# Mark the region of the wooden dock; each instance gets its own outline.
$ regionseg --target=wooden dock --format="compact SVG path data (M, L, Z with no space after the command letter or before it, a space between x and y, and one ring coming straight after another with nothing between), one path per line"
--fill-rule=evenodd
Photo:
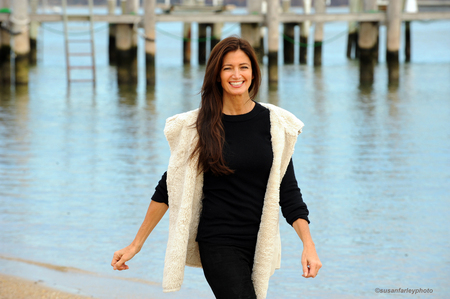
M258 15L252 14L237 14L199 13L191 13L183 15L184 14L155 14L154 17L156 23L163 22L204 23L204 24L219 23L257 23L263 26L267 26L267 16L262 14ZM386 13L382 12L376 13L368 13L310 14L310 15L290 13L279 13L279 23L301 23L306 21L315 22L386 22ZM115 24L133 24L137 23L142 26L144 16L138 15L102 15L98 14L93 17L94 22L103 22ZM450 12L420 12L416 13L401 13L401 21L438 20L450 20ZM63 16L55 14L29 14L29 20L42 23L47 22L63 22ZM77 15L68 15L69 21L89 21L89 15L79 14ZM0 15L0 22L5 22L10 19L9 14L4 13Z
M133 35L130 25L136 25L144 28L146 40L145 44L147 75L147 84L154 84L154 61L156 53L156 23L165 22L180 22L185 24L185 28L189 28L191 23L199 23L199 35L203 30L206 38L206 26L210 26L212 33L214 27L226 23L240 23L242 36L251 42L253 47L258 50L264 45L259 38L261 26L268 28L269 82L276 83L278 79L277 72L278 42L280 38L278 30L280 24L284 24L286 33L292 36L293 26L298 25L307 28L312 23L317 23L314 41L318 46L314 53L321 56L321 51L323 35L323 28L321 24L328 22L346 22L359 23L361 32L357 43L362 48L361 64L365 64L363 57L369 57L369 62L378 59L377 41L379 25L387 25L387 32L388 61L395 61L388 66L398 65L398 55L400 39L400 22L407 22L409 31L409 22L424 20L450 20L450 11L430 11L409 13L404 11L400 0L391 0L384 11L377 10L377 0L364 0L364 8L357 12L345 13L326 13L325 0L315 0L315 11L319 13L310 14L308 7L304 7L305 14L291 12L285 0L281 8L278 0L269 0L267 12L262 10L262 0L248 0L248 14L233 14L228 11L209 7L202 12L189 11L185 12L181 9L169 9L164 13L156 13L156 0L144 0L144 15L136 14L139 10L137 1L127 0L127 7L122 9L123 14L115 14L115 0L108 0L108 14L80 14L66 15L66 21L84 21L105 22L110 24L110 40L117 46L118 52L126 51L117 57L128 57L131 48L137 48L137 42L127 37ZM14 0L12 13L0 13L0 22L10 24L10 33L16 41L16 49L22 49L19 56L24 54L30 47L26 42L29 32L22 29L31 24L36 24L50 22L63 22L64 18L63 14L38 14L35 6L31 11L35 13L28 14L28 0ZM321 65L321 58L314 59L315 65ZM203 62L206 58L199 55L199 61ZM17 82L27 83L27 79L22 79ZM201 47L206 49L206 44L203 40ZM3 39L0 44L10 44ZM395 73L389 78L397 79ZM311 6L311 1L303 1ZM289 47L288 52L293 51L293 47ZM370 48L375 54L368 53ZM368 71L362 69L361 74ZM184 35L190 34L190 29ZM36 0L30 2L37 4ZM284 11L279 13L273 13L277 11ZM304 39L308 37L300 36Z

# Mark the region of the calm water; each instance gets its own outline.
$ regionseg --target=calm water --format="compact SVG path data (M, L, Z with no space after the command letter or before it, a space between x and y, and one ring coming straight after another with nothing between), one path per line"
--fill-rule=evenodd
M258 100L276 104L296 114L306 125L296 147L294 162L299 183L310 210L312 234L324 266L316 280L306 280L301 277L301 243L292 228L282 219L283 267L272 277L268 298L362 298L384 296L375 293L374 288L433 288L433 294L414 295L419 298L446 298L450 293L450 235L449 230L450 194L450 22L413 23L412 64L401 64L401 80L398 88L388 87L386 66L383 57L377 68L373 87L360 87L358 83L358 64L345 58L346 35L324 44L323 68L295 65L281 67L279 89L269 88L264 81ZM166 33L180 36L181 24L158 24L157 63L157 84L149 90L141 80L137 87L119 88L116 83L116 69L107 65L105 25L98 24L97 42L98 86L94 91L89 84L73 85L69 91L66 87L63 42L61 34L43 30L39 66L31 70L29 88L0 88L0 255L88 270L102 276L134 277L161 284L169 218L164 218L147 242L140 254L132 261L128 272L113 272L109 264L114 251L129 244L142 221L155 185L167 166L170 151L163 134L164 120L173 114L197 108L204 67L198 66L194 57L192 66L182 67L181 42ZM181 291L169 298L212 298L200 269L186 268L185 282ZM345 22L325 26L326 40L336 37L346 30ZM225 23L225 34L239 33L239 26ZM112 298L119 281L104 292L103 298ZM60 30L61 24L46 24L47 28ZM129 289L129 298L138 297Z

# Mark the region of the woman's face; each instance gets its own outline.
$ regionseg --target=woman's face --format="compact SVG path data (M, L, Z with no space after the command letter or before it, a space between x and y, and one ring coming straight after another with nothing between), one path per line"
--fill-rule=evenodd
M224 56L222 68L220 74L220 80L223 90L223 95L224 99L228 97L245 97L245 100L249 99L248 90L252 82L253 77L252 73L251 62L248 56L241 50L236 50L238 51L229 52Z

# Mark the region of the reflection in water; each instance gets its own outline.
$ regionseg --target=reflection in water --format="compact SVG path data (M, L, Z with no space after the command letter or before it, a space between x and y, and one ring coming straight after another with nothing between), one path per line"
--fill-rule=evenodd
M182 105L182 111L188 111L192 109L193 102L195 103L194 108L200 107L201 97L201 87L200 83L197 88L192 83L196 81L203 83L203 79L205 70L205 66L199 66L198 69L189 65L184 65L183 67L181 91L183 96L181 97Z
M146 87L145 100L145 106L147 111L152 115L156 113L155 106L155 87L153 86L148 86Z
M17 86L13 88L2 86L0 90L0 152L0 165L5 165L5 167L0 167L0 196L4 196L10 198L17 198L21 196L20 190L27 187L29 183L28 171L29 161L33 154L30 147L29 108L28 86Z
M136 86L130 85L118 85L119 104L128 105L134 105L136 104L138 99L137 97L137 93Z
M369 84L361 83L360 81L359 87L359 91L361 95L368 96L373 92L373 84Z
M330 158L329 152L330 146L329 130L328 129L330 120L328 111L327 94L323 82L323 69L320 67L314 67L314 74L312 81L314 87L312 97L313 95L313 101L312 105L314 118L318 121L319 125L310 133L314 134L315 139L311 144L313 159L312 164L316 166L308 170L311 174L316 176L319 180L324 174L324 170L328 168L329 163L328 159Z

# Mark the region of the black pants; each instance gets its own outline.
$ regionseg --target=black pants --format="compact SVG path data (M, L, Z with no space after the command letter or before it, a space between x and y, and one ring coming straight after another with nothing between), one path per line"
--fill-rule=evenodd
M255 250L253 249L227 245L218 245L209 243L199 242L199 248L202 265L205 277L217 299L256 299L256 295L251 277Z

